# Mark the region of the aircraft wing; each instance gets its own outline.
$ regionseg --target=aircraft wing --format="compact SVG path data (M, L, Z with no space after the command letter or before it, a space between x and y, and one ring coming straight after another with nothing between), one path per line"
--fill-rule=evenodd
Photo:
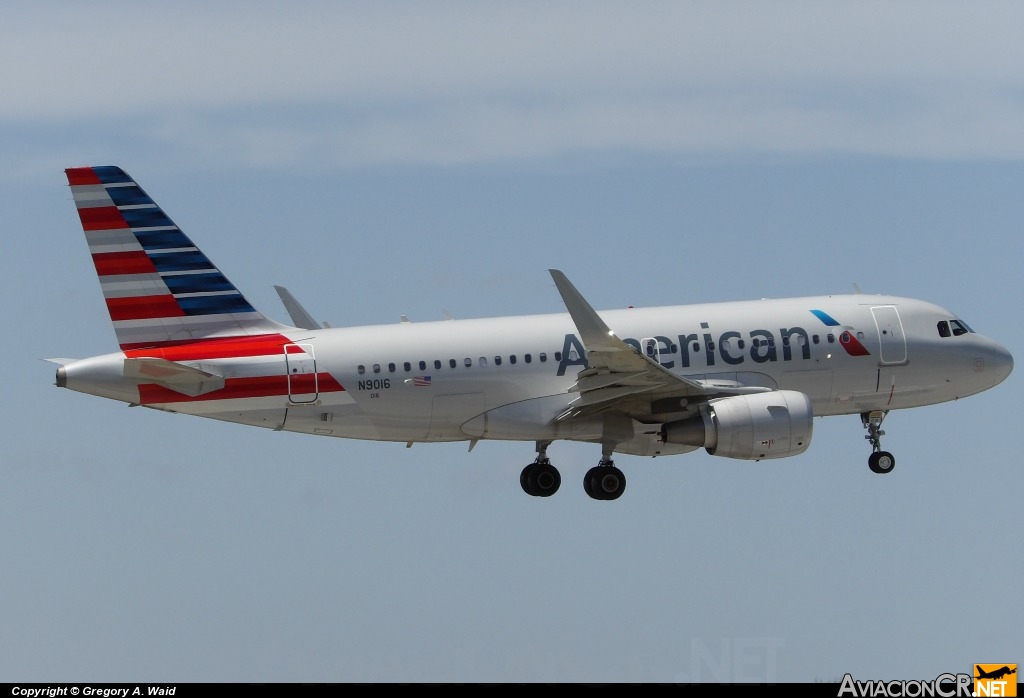
M741 385L733 381L699 381L677 375L617 337L588 302L560 270L550 269L550 273L586 348L587 368L578 374L577 381L569 390L580 394L555 421L561 421L613 409L642 421L657 411L684 411L687 404L704 402L715 397L769 391L766 387Z

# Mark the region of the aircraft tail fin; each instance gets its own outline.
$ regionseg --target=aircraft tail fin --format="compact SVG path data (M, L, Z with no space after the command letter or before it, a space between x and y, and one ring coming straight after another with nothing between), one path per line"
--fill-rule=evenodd
M117 166L70 167L66 173L117 338L122 350L176 344L207 337L229 337L277 332L287 327L262 316L128 174Z

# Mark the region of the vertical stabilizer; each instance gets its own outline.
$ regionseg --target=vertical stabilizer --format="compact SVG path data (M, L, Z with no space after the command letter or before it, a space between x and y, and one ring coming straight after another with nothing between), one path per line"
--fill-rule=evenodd
M257 312L238 290L189 239L148 195L122 169L112 166L68 168L66 173L118 341L122 350L182 343L208 337L230 337L276 332L286 328Z

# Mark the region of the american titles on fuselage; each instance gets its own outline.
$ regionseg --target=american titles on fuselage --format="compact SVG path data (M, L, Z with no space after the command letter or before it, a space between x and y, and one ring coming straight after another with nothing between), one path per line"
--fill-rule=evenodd
M720 362L733 366L743 364L748 358L755 363L799 360L811 360L811 345L839 343L852 356L870 355L861 342L865 334L845 329L837 335L831 331L823 336L813 334L801 327L779 328L778 335L767 329L753 329L744 334L734 329L721 333L716 340L709 330L709 323L701 322L702 333L678 334L675 342L667 336L658 335L640 340L633 338L622 338L625 343L658 362L666 369L676 368L678 358L679 368L690 368L703 356L704 366L713 367ZM566 333L562 350L553 354L557 365L557 376L564 376L571 367L587 368L585 345L575 333ZM390 381L385 380L359 380L357 386L359 390L378 390L391 388ZM388 363L387 371L394 374L398 369L395 363ZM439 370L445 364L440 360L433 360L434 368ZM429 370L429 364L421 360L419 366L420 370ZM405 362L405 372L413 371L415 365ZM373 364L373 373L381 373L381 364ZM453 369L461 363L451 358L448 362ZM500 356L494 356L495 366L502 364ZM472 359L465 358L465 367L472 367ZM541 353L541 362L546 361L548 355ZM365 366L359 366L360 373L365 373Z

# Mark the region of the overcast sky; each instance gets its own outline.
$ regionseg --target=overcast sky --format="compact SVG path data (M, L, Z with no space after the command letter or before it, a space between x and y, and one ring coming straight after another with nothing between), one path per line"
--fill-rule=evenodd
M531 443L414 445L321 439L149 411L57 389L47 357L86 357L117 347L63 173L65 166L113 164L124 167L263 312L287 320L272 285L287 285L315 316L335 326L565 310L546 270L560 267L597 309L853 291L920 297L942 305L1020 355L1024 203L1024 5L1009 2L251 3L9 2L0 11L0 209L6 245L0 256L7 320L0 474L0 681L465 682L818 681L930 678L983 663L1024 661L1021 543L1018 372L995 389L960 402L890 414L883 443L898 459L892 475L872 475L859 417L817 419L811 449L794 459L752 463L692 454L654 460L619 456L629 487L616 503L594 502L583 493L582 474L601 457L597 445L558 442L548 451L564 482L550 500L524 495L517 475L535 457Z

